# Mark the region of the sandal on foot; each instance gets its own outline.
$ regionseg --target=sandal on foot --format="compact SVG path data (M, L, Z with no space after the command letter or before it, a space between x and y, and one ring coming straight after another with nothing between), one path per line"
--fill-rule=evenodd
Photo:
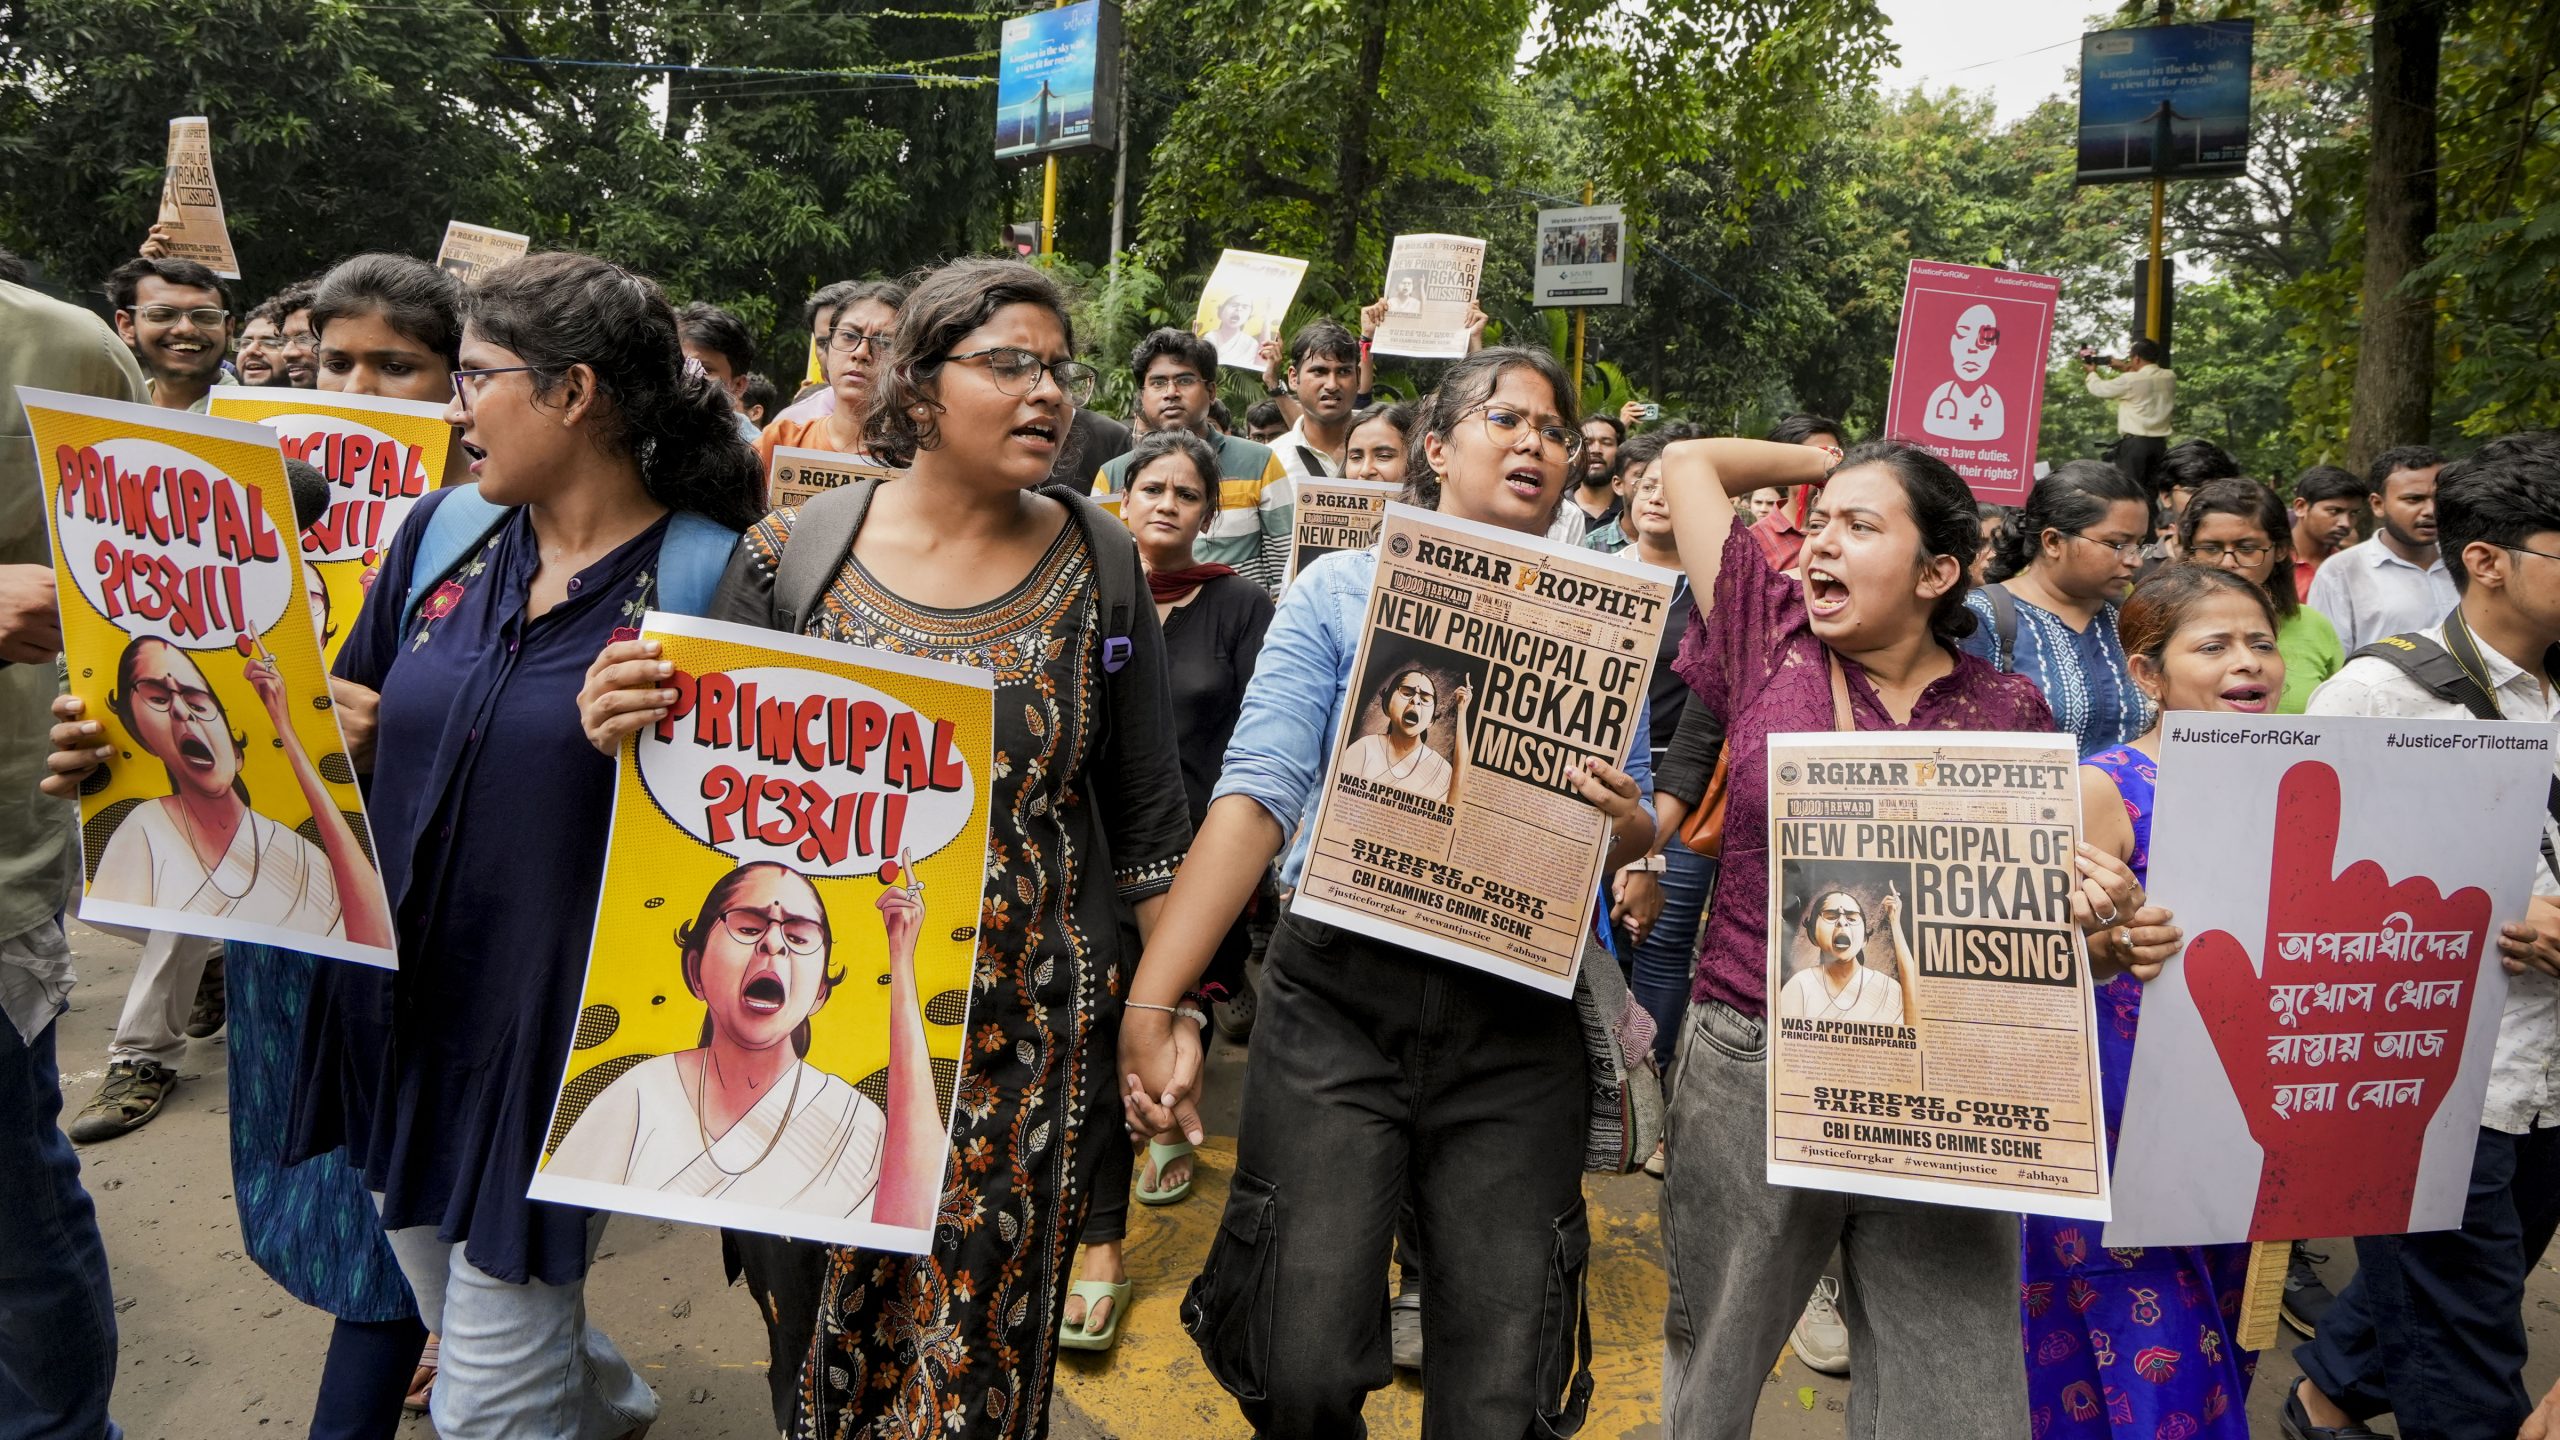
M1187 1142L1177 1141L1169 1143L1150 1140L1148 1151L1150 1165L1157 1180L1161 1181L1167 1165L1177 1160L1194 1156L1194 1147ZM1188 1176L1178 1185L1168 1188L1150 1189L1143 1186L1135 1187L1132 1194L1141 1205L1162 1206L1178 1203L1191 1193L1197 1168L1195 1163L1193 1176Z
M1078 1280L1071 1285L1070 1296L1084 1298L1088 1321L1095 1304L1106 1301L1111 1305L1107 1324L1101 1331L1090 1330L1062 1317L1059 1340L1063 1348L1091 1351L1108 1351L1115 1345L1132 1293L1131 1283Z
M439 1338L430 1335L417 1362L411 1383L403 1402L403 1410L424 1414L428 1410L438 1365Z

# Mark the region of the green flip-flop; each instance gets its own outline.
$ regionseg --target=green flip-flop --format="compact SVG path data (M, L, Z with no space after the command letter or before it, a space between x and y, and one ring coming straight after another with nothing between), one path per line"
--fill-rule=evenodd
M1132 1192L1140 1204L1154 1207L1175 1204L1186 1198L1192 1190L1198 1167L1195 1160L1192 1175L1178 1185L1169 1188L1149 1189L1139 1185ZM1182 1141L1167 1142L1150 1141L1148 1148L1149 1160L1156 1177L1160 1182L1168 1164L1175 1160L1191 1157L1195 1154L1193 1145Z
M1062 1316L1059 1339L1063 1348L1091 1351L1107 1351L1114 1347L1131 1298L1132 1288L1130 1283L1077 1280L1071 1285L1070 1296L1086 1299L1088 1320L1097 1301L1110 1302L1108 1325L1098 1332L1081 1328Z

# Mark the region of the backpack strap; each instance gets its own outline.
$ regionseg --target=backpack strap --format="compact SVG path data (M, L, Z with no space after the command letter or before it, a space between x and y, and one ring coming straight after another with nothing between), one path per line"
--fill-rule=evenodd
M879 481L865 476L814 495L797 507L796 517L779 562L772 600L774 628L793 635L805 634L806 625L846 560Z
M706 615L714 591L737 544L738 534L703 514L679 510L671 516L669 528L661 543L657 581L657 607L662 610L692 616Z
M2002 582L1992 582L1984 587L1992 606L1996 641L1997 669L2004 673L2015 673L2015 653L2019 624L2018 602Z
M2350 658L2373 658L2388 662L2442 700L2460 704L2476 718L2491 720L2504 718L2494 700L2444 646L2424 634L2412 633L2385 637L2358 649Z
M449 577L512 513L512 508L498 506L481 496L474 481L444 488L439 493L413 558L408 589L402 604L400 632L404 645L415 629L420 606L432 588Z
M1127 664L1133 652L1132 630L1136 600L1134 576L1140 569L1134 540L1125 523L1113 517L1072 486L1054 483L1042 486L1042 492L1066 505L1083 532L1094 561L1103 638L1102 667L1106 675L1115 674Z

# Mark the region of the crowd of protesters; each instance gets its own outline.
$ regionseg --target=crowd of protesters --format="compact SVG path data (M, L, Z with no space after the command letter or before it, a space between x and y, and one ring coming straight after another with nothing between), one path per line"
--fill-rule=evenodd
M1770 1185L1765 1177L1768 740L1796 731L2062 731L2082 755L2086 830L2073 906L2102 986L2101 1062L2112 1145L2144 988L2184 939L2143 887L2166 712L2465 715L2366 646L2399 635L2473 646L2505 719L2560 717L2545 654L2560 641L2560 434L2511 434L2452 459L2416 443L2383 450L2361 477L2323 464L2278 489L2205 441L2168 444L2166 401L2124 423L2132 460L2064 459L2011 511L1990 510L1930 451L1801 414L1746 440L1628 407L1585 416L1579 383L1542 350L1482 342L1411 396L1381 394L1370 341L1386 302L1264 348L1266 397L1228 423L1217 350L1185 330L1154 331L1127 358L1131 414L1099 415L1063 291L1042 269L991 258L818 290L804 316L821 379L787 399L760 378L747 326L600 258L536 253L461 282L413 258L366 254L245 309L211 271L146 250L104 285L112 323L0 279L0 878L0 1438L109 1436L116 1328L102 1240L65 1137L52 1023L68 995L78 859L67 800L105 757L101 719L59 692L52 571L16 387L30 384L201 412L219 385L291 386L446 403L458 465L392 541L330 681L397 909L398 972L155 932L70 1140L100 1145L146 1126L168 1103L188 1040L228 1030L233 1189L247 1253L294 1297L335 1317L310 1433L384 1438L421 1407L445 1437L638 1437L660 1401L585 1297L607 1215L526 1196L577 1017L620 744L674 703L657 645L618 633L680 547L726 555L709 618L991 669L998 719L989 884L1055 896L1053 927L990 928L981 942L945 1213L929 1254L902 1255L725 1231L718 1243L768 1333L775 1426L808 1438L1044 1435L1059 1350L1109 1350L1128 1324L1127 1208L1189 1199L1210 1008L1250 1033L1234 1173L1184 1314L1207 1371L1263 1437L1349 1436L1396 1364L1421 1369L1431 1438L1572 1434L1587 1405L1584 1039L1570 1002L1298 915L1288 904L1367 615L1375 551L1327 554L1283 584L1299 480L1374 479L1456 520L1639 559L1679 578L1652 685L1626 752L1568 776L1607 826L1605 930L1670 1078L1661 1178L1664 1434L1743 1436L1781 1349L1852 1380L1851 1435L2241 1437L2255 1361L2232 1329L2244 1251L2091 1251L2042 1218ZM2358 1440L2387 1411L2413 1436L2502 1439L2546 1425L2525 1388L2525 1280L2560 1221L2560 906L2545 845L2529 914L2499 918L2510 988L2460 1229L2356 1240L2356 1278L2335 1296L2296 1246L2282 1313L2307 1339L2281 1424L2297 1440ZM818 506L770 508L764 480L776 446L829 449L889 472L827 536L834 577L806 610L776 593L784 556ZM419 533L464 484L504 512L466 573L424 574ZM1124 663L1094 645L1097 594L1145 584ZM2167 1303L2198 1353L2164 1377L2134 1354ZM396 599L440 579L456 593L425 628ZM1461 716L1425 675L1404 703Z

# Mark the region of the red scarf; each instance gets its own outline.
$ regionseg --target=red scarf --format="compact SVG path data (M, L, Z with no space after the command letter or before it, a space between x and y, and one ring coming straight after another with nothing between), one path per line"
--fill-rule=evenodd
M1181 601L1196 589L1212 580L1238 573L1233 567L1218 563L1206 563L1175 570L1149 570L1147 578L1152 598L1158 604L1169 604Z

